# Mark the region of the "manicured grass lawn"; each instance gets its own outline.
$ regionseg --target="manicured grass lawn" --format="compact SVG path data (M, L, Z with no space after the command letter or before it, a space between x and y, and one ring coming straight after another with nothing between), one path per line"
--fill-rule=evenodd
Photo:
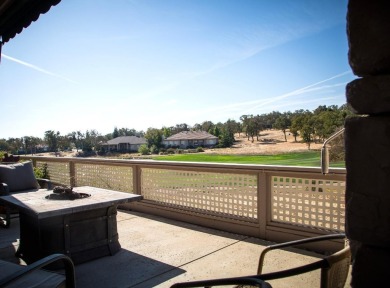
M276 165L301 166L305 166L320 167L320 151L306 151L308 152L288 153L273 155L216 155L200 153L164 155L152 157L155 160L174 161L197 162L231 163L242 164L253 164ZM344 161L337 163L331 163L330 167L345 167Z

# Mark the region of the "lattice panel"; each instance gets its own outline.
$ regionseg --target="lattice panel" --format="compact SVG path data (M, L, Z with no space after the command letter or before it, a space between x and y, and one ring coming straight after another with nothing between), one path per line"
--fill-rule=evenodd
M43 166L47 164L48 178L54 183L65 185L70 185L69 163L65 162L45 162L37 161L36 164L37 167L45 167Z
M171 170L143 168L141 173L142 193L145 199L156 201L165 205L180 206L203 212L210 212L213 214L221 214L233 218L245 218L249 220L257 219L257 175L215 173Z
M133 192L133 172L131 166L121 166L103 165L89 164L75 163L75 176L76 186L91 186L95 187L115 190L125 192Z
M344 231L345 219L345 181L310 179L272 176L271 191L272 220L276 222L281 222L290 224L294 224L319 228L327 230Z

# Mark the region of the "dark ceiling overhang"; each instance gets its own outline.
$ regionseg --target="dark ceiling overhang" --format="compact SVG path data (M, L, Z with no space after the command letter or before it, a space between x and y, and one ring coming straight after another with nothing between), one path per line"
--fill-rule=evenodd
M0 0L0 42L1 40L0 46L16 36L16 34L21 33L23 29L28 27L31 23L37 20L41 14L43 14L50 10L51 7L56 5L62 0Z

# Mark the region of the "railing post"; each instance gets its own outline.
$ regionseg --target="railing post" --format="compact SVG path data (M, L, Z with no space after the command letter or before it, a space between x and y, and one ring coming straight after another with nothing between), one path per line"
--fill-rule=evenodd
M70 186L73 187L77 187L76 179L75 174L76 176L75 169L75 163L73 161L69 161L69 168L70 182Z
M257 215L259 223L259 237L262 239L266 239L266 229L268 209L270 209L270 204L269 206L267 200L268 198L267 187L269 187L267 173L263 171L262 171L257 174L258 188L258 201L257 206L258 210L257 211L258 215Z
M133 168L133 190L132 192L136 194L142 195L141 178L141 169L138 165L134 165Z

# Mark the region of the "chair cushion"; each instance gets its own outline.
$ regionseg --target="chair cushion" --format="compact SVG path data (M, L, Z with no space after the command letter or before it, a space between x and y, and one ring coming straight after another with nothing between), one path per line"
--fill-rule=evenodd
M8 165L0 164L0 182L7 184L10 192L13 192L30 189L35 189L40 188L34 174L33 170L32 161L27 161L27 162L11 164Z

